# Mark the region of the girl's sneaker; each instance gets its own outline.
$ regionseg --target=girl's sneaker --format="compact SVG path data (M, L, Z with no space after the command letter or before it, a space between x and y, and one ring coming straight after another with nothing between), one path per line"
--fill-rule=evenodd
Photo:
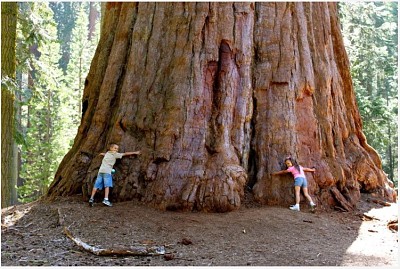
M310 211L314 213L316 208L316 204L310 204Z
M112 206L112 204L109 200L105 200L105 198L102 203L110 207Z
M94 199L90 198L89 201L89 206L93 207L94 203Z
M289 207L290 209L291 210L296 211L300 211L300 209L298 205L293 205Z

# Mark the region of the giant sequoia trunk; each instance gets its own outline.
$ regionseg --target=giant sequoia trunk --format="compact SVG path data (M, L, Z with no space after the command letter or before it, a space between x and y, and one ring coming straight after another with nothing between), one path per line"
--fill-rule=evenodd
M82 120L73 147L63 160L48 193L50 197L90 192L102 158L98 153L106 151L107 143L119 143L121 151L142 150L140 157L126 157L117 163L113 199L118 201L138 199L150 205L163 209L173 208L221 212L235 209L240 206L246 187L250 187L257 201L263 204L287 205L293 201L293 179L289 176L271 177L270 173L281 169L282 158L290 154L306 167L316 166L317 173L308 175L311 195L326 208L338 205L350 211L356 204L362 191L376 193L391 200L395 199L395 193L381 168L379 156L366 142L352 86L348 62L338 23L336 3L203 3L107 3L101 38L85 84Z

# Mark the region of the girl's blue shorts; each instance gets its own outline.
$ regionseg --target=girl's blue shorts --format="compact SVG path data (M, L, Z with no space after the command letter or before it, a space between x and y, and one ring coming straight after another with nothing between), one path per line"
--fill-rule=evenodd
M295 178L294 186L307 187L307 179L303 177L299 177Z
M111 174L103 173L98 173L98 175L95 182L94 187L95 188L100 190L107 187L113 187L112 175Z

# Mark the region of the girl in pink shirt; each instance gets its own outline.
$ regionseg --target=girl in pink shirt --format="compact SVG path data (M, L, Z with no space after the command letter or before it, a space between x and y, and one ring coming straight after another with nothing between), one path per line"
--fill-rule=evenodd
M313 211L314 211L316 206L311 197L308 193L307 182L304 172L315 172L315 168L309 168L303 167L297 164L291 157L287 157L285 160L285 164L287 168L288 169L277 172L272 173L271 175L278 175L283 174L290 173L293 175L294 179L295 196L296 204L291 206L290 207L291 210L300 211L300 205L299 207L300 199L300 190L302 189L305 197L307 198L310 204L312 212Z

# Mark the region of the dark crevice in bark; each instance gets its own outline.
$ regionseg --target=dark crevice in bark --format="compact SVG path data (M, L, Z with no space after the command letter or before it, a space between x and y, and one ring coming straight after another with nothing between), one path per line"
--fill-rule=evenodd
M247 164L248 169L247 174L248 172L248 178L247 187L251 189L252 189L256 182L257 182L258 165L258 156L257 152L255 148L256 134L255 130L256 122L256 114L258 113L257 108L257 100L253 95L253 114L251 120L251 125L250 129L251 129L250 149L248 160L248 166ZM253 94L254 96L254 91Z
M232 61L232 51L229 45L226 40L222 40L220 46L219 51L219 55L218 68L214 77L214 82L212 86L212 108L210 124L210 136L207 145L212 151L219 152L219 147L222 143L222 128L224 128L223 123L223 116L225 108L221 108L221 102L224 102L223 97L228 94L222 88L229 70L230 66L230 61ZM226 128L230 128L227 125Z
M122 121L121 119L118 123L120 128L125 132L127 132L127 128L126 127Z
M82 120L84 116L86 111L87 111L88 106L89 102L88 100L84 100L82 103Z
M153 161L153 163L158 165L159 164L164 162L168 162L169 160L167 158L163 157L156 157Z
M253 108L250 123L250 133L251 133L249 141L249 151L247 168L248 180L246 186L247 189L252 189L257 181L258 165L258 154L256 150L256 122L258 111L257 101L255 87L256 89L256 85L254 73L252 72L251 84L252 92L252 100ZM253 47L251 69L254 70L256 66L261 60L260 49L255 38L255 34L257 22L259 15L260 3L256 2L253 7L254 11L253 22L253 31L252 35L253 43Z
M217 76L219 68L218 66L218 62L212 61L210 62L209 62L205 71L205 88L206 86L205 92L209 92L211 104L209 104L211 107L211 113L208 115L206 114L208 125L208 129L205 146L207 150L210 154L212 154L216 153L214 146L214 142L215 140L213 136L213 126L211 118L212 116L215 104L214 103L214 94L215 90L213 89L217 88Z
M147 67L148 63L147 61L148 61L149 50L148 50L150 46L150 40L152 36L153 29L154 23L154 17L156 13L156 8L157 6L154 2L154 8L152 13L151 14L151 21L150 25L151 27L150 32L146 41L146 54L143 56L145 57L144 64L145 62L144 66Z
M202 43L201 52L205 51L204 50L205 44L205 38L206 34L205 36L206 28L208 27L209 23L209 17L208 14L205 18L202 30L201 31L201 37Z

